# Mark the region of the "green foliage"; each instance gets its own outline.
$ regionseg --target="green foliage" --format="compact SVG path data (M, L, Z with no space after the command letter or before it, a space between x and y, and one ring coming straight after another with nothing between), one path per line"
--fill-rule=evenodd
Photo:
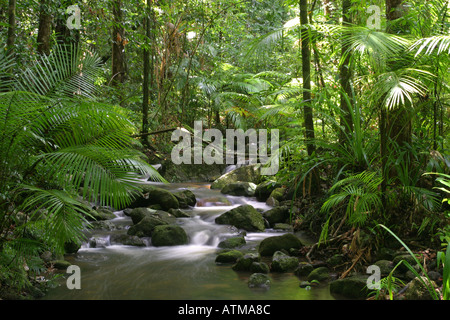
M364 171L358 174L347 177L335 183L331 188L329 192L333 194L322 204L321 213L328 213L337 206L346 203L345 215L340 219L347 219L352 226L364 225L369 219L381 211L382 207L381 197L381 193L379 189L382 179L378 176L376 172ZM320 242L325 241L328 235L329 224L332 217L336 211L333 211L329 216L326 222L320 237Z
M89 201L119 209L127 205L132 199L138 187L138 178L143 175L161 181L162 177L144 161L144 156L136 149L140 145L131 136L136 130L127 117L128 113L119 107L95 102L91 97L97 90L98 59L82 53L78 47L71 51L61 47L56 47L51 56L38 58L12 85L16 90L0 93L0 116L1 130L0 153L0 193L5 200L0 208L0 249L5 250L2 259L10 260L5 266L6 274L15 273L22 268L22 260L29 270L35 268L37 255L43 248L58 253L64 253L64 244L70 241L80 243L84 238L83 231L91 210L83 201Z

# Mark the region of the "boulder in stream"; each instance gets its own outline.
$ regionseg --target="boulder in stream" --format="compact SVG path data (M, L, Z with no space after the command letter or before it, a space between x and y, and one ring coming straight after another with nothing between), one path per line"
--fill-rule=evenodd
M186 232L181 226L175 225L159 225L154 228L151 240L153 246L169 246L184 245L188 243L189 239Z
M266 201L270 196L273 191L277 188L281 186L280 184L275 181L271 180L268 180L258 184L255 190L255 195L258 201Z
M255 164L253 165L243 166L233 170L223 175L214 181L211 185L211 189L220 189L220 190L229 184L239 182L239 181L244 182L251 182L255 184L259 183L261 179L260 164Z
M215 260L215 262L219 264L224 263L224 264L229 263L236 263L236 261L240 258L244 256L242 252L238 250L227 250L218 254Z
M291 233L287 233L280 236L274 236L263 239L260 243L258 249L259 253L263 256L271 256L277 251L285 250L289 252L290 248L299 249L304 246L303 245L300 239Z
M276 272L290 272L295 270L299 266L299 262L297 258L296 257L292 257L280 251L276 251L273 256L272 259L271 267L271 271Z
M179 203L179 207L182 208L186 208L193 207L195 206L197 201L196 198L195 194L190 190L186 189L186 190L175 192L173 194L177 199Z
M244 237L242 236L238 236L236 237L231 237L220 242L218 245L219 248L227 249L231 249L235 248L240 247L246 244L246 241Z
M221 189L221 193L236 196L243 196L250 197L254 196L256 187L256 184L249 182L239 182L241 181L233 183L228 184Z
M142 193L140 193L129 207L131 208L144 207L148 207L152 205L160 205L162 210L166 211L172 208L177 209L181 206L180 205L178 199L170 191L150 185L142 185Z
M267 274L263 273L253 273L249 278L248 283L248 287L253 288L263 288L268 289L270 286L270 278Z
M249 231L265 231L264 220L262 216L253 206L249 205L242 205L224 213L215 219L216 224L227 224L237 227L235 228L243 229Z

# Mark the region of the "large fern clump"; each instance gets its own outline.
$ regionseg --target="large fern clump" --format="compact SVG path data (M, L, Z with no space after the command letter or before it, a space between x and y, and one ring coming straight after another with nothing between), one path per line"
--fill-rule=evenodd
M24 71L14 71L14 61L7 57L0 57L0 79L7 79L0 87L0 255L3 275L11 270L11 266L23 264L23 260L31 259L45 247L57 253L64 253L64 245L69 242L80 243L83 238L83 230L90 212L89 202L120 209L128 205L138 191L139 179L142 175L161 181L162 177L146 162L138 150L139 144L131 135L137 130L129 119L127 110L119 107L98 102L95 97L100 88L96 83L100 74L100 60L98 56L76 47L59 46L48 56L40 56Z

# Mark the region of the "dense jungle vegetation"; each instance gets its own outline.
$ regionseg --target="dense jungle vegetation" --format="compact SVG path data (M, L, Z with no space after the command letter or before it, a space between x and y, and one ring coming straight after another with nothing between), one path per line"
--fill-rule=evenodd
M7 298L11 289L24 295L36 282L36 276L47 269L40 255L47 249L62 255L70 244L82 241L83 224L93 219L89 200L118 209L125 208L138 190L134 179L142 174L160 182L165 180L151 165L170 161L172 131L180 127L192 132L194 121L203 121L203 128L230 129L278 129L280 134L279 171L266 179L285 187L293 208L290 221L296 229L306 230L320 241L308 253L331 250L327 245L338 247L344 238L352 242L346 249L354 262L350 269L364 263L376 250L400 239L418 258L425 269L415 271L426 275L428 259L444 271L441 291L434 297L448 299L450 254L445 255L450 238L450 87L450 2L442 0L375 0L371 1L335 0L189 0L185 1L169 0L79 0L0 0L0 236L0 297Z

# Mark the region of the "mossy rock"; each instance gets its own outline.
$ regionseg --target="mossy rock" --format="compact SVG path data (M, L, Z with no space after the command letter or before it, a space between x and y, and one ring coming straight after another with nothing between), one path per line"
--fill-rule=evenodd
M252 263L250 266L250 267L249 271L255 273L269 273L270 271L270 267L264 262L252 262Z
M163 225L167 225L169 224L165 221L157 217L153 216L146 216L142 219L136 224L130 227L127 232L128 235L142 237L151 237L153 234L154 229L158 226Z
M295 273L297 276L304 277L308 276L314 269L314 267L312 264L305 262L300 262L296 270L295 269Z
M405 292L405 298L408 300L433 300L433 298L430 292L427 287L427 286L431 286L430 285L430 283L426 277L422 276L420 280L417 276L409 283L408 287ZM436 285L433 280L432 282L431 280L431 285L433 287L433 291L435 287L436 289Z
M330 282L330 293L334 294L338 294L344 296L348 298L361 299L367 298L370 291L367 287L367 282L368 276L364 275L355 275L353 276L347 277L343 279L340 279Z
M133 246L142 247L146 246L145 242L140 238L137 236L130 235L126 234L113 234L110 236L110 240L111 244L119 244Z
M311 271L307 278L308 281L310 282L314 280L321 282L324 281L328 280L330 277L328 268L324 267L318 267Z
M271 226L273 226L278 223L284 223L289 220L290 215L289 208L286 206L279 206L268 210L263 213L263 217L268 221Z
M271 256L277 251L286 250L288 253L291 248L300 249L303 245L300 239L291 233L289 233L279 236L274 236L263 239L260 243L258 248L258 252L263 256Z
M257 200L260 201L264 201L264 202L269 198L271 194L276 188L280 187L280 184L273 180L268 180L258 184L255 190L255 195Z
M231 268L235 271L250 271L251 266L253 262L260 262L261 258L259 254L253 253L249 253L242 256L244 257L239 258L236 262Z
M184 245L189 242L188 236L183 228L177 225L159 225L154 228L152 235L151 241L153 246L169 246Z
M220 248L227 249L231 249L235 248L240 247L246 244L246 241L244 237L243 236L240 236L236 237L232 237L224 240L219 243L218 246Z
M142 185L142 193L136 195L136 198L129 207L131 208L144 207L148 207L154 205L160 205L162 210L166 211L172 208L177 209L180 207L178 200L170 191L160 188L149 185Z
M217 179L211 184L210 188L213 189L220 189L220 190L229 184L239 182L239 181L244 182L251 182L257 184L260 182L261 178L260 168L261 164L255 164L253 165L243 166L236 169L223 175Z
M179 205L180 208L185 208L193 207L195 206L197 201L196 198L195 194L190 190L187 189L182 191L174 192L173 195L177 198Z
M271 284L270 278L267 274L263 273L253 273L249 278L248 283L248 287L253 288L264 288L268 289L270 286L270 282Z
M264 231L265 229L264 220L262 216L253 206L249 205L242 205L224 213L215 219L216 224L228 224L236 227L242 229L249 231Z
M276 272L289 272L293 271L299 266L299 262L297 258L296 257L292 257L280 251L276 251L278 252L275 252L272 258L271 268L271 271Z
M242 182L238 181L240 182L231 183L226 185L221 189L221 193L236 196L243 196L250 197L254 196L256 187L256 184L249 182Z
M230 263L236 263L236 261L240 258L244 256L244 255L241 251L237 250L230 250L228 251L222 252L218 254L215 260L216 263L225 263L223 264Z

